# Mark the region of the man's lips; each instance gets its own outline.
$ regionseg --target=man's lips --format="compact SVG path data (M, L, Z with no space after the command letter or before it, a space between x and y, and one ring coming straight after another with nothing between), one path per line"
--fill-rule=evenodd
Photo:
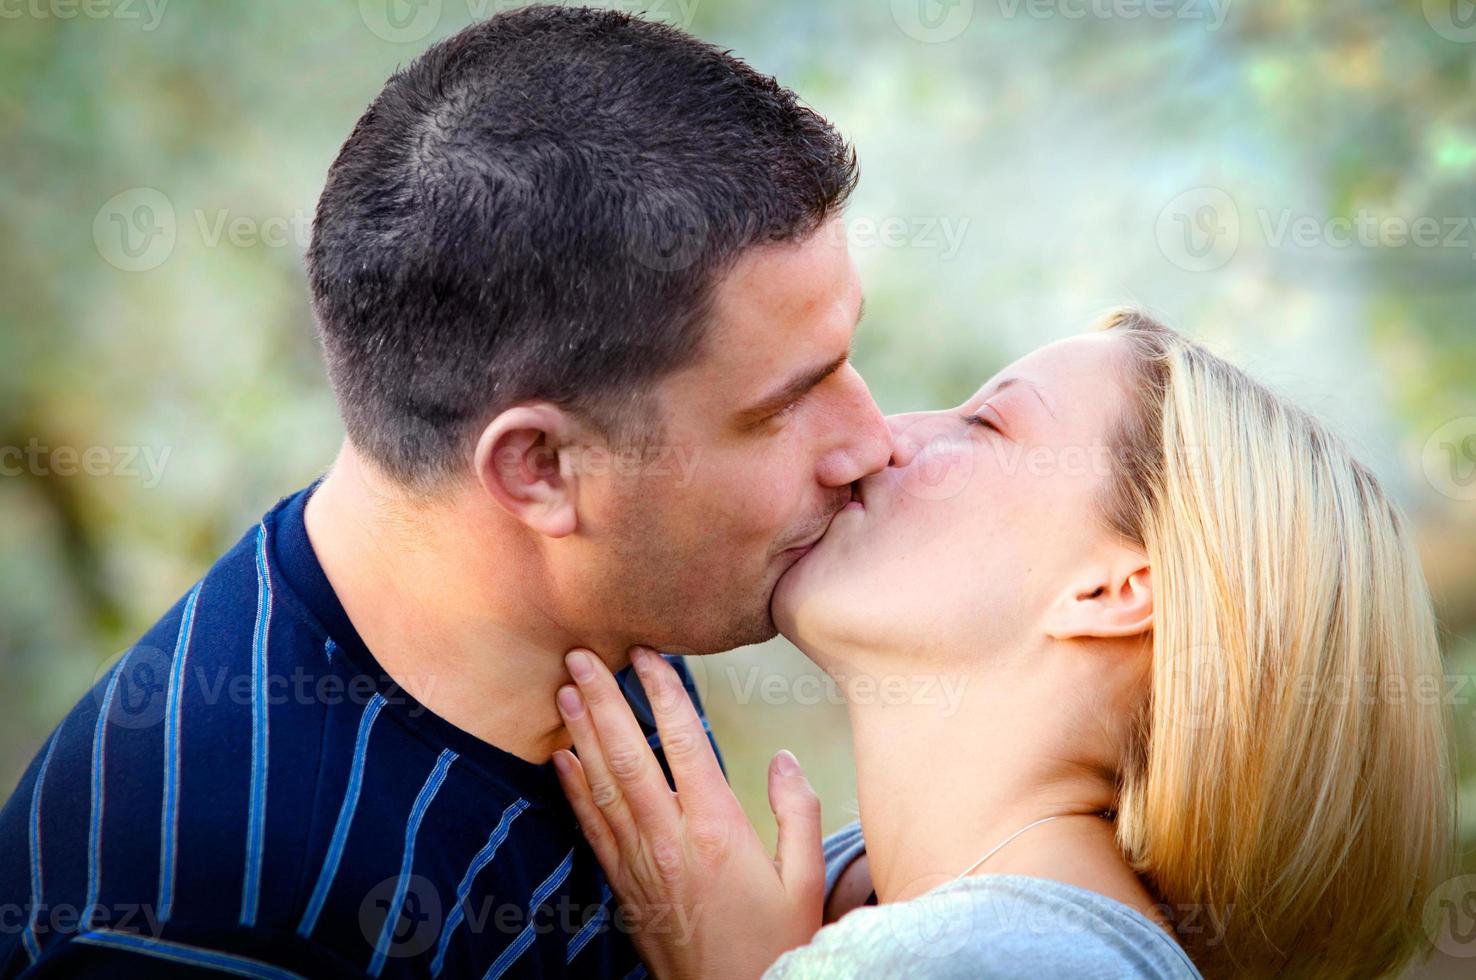
M825 535L828 531L830 526L830 519L825 525L807 539L798 544L785 549L781 554L801 557L815 546ZM860 510L865 508L860 496L859 484L852 484L851 491L851 499L830 517L832 521L836 515L843 511L855 509Z
M821 530L814 534L806 541L786 549L781 553L785 555L794 555L801 556L809 551L823 536L828 527L828 523L826 528L822 528Z

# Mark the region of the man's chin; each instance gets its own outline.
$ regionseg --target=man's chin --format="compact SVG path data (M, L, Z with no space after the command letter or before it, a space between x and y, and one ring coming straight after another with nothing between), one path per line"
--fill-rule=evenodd
M768 580L752 593L745 596L746 602L704 599L713 610L721 609L728 616L723 623L708 621L706 630L691 629L687 631L686 643L674 643L661 646L664 651L696 655L712 654L765 642L786 631L780 621L780 605L793 608L792 602L781 601L781 596L788 592L804 562L804 556L792 549L775 557L768 571ZM750 604L744 615L735 616L733 611Z
M755 603L754 608L741 618L732 618L721 624L711 624L718 627L710 632L694 631L690 637L691 645L684 647L678 644L662 648L668 651L700 656L719 653L767 641L774 638L778 633L769 605Z

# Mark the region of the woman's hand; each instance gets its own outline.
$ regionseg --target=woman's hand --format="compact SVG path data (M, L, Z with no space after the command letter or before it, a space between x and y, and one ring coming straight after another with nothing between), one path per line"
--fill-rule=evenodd
M630 658L653 709L666 759L677 787L673 792L610 670L592 652L572 650L565 661L577 686L562 686L556 699L579 756L560 749L552 760L583 831L633 927L632 939L650 971L658 977L755 978L787 950L807 943L821 926L824 879L819 801L791 753L777 754L769 769L769 800L778 822L778 851L770 859L726 782L698 716L675 670L655 651L634 647Z

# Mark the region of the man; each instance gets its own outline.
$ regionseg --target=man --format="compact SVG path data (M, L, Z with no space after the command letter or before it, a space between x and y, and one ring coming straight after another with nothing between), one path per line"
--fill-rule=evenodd
M855 181L854 155L830 126L772 80L687 34L616 12L538 6L492 18L434 46L392 79L359 121L327 175L308 257L310 284L330 377L348 433L340 456L320 483L281 501L109 671L44 744L0 817L0 901L19 911L0 943L0 974L164 976L214 969L251 976L626 975L641 969L593 856L582 843L548 761L569 740L553 702L570 646L590 647L618 668L634 643L702 654L770 638L772 586L849 499L851 483L888 462L889 431L847 356L862 299L837 216Z

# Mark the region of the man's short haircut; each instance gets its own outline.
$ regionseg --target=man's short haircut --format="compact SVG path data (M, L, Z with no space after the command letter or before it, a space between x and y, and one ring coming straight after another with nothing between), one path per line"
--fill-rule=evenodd
M387 473L410 487L430 488L467 469L477 434L497 412L525 400L545 399L579 413L612 441L636 441L649 416L646 394L652 383L698 356L713 286L741 253L760 244L802 240L841 208L857 180L855 153L828 123L775 81L733 56L672 27L616 11L535 5L490 18L434 45L389 81L355 126L330 169L316 214L308 257L309 280L330 376L351 442Z

